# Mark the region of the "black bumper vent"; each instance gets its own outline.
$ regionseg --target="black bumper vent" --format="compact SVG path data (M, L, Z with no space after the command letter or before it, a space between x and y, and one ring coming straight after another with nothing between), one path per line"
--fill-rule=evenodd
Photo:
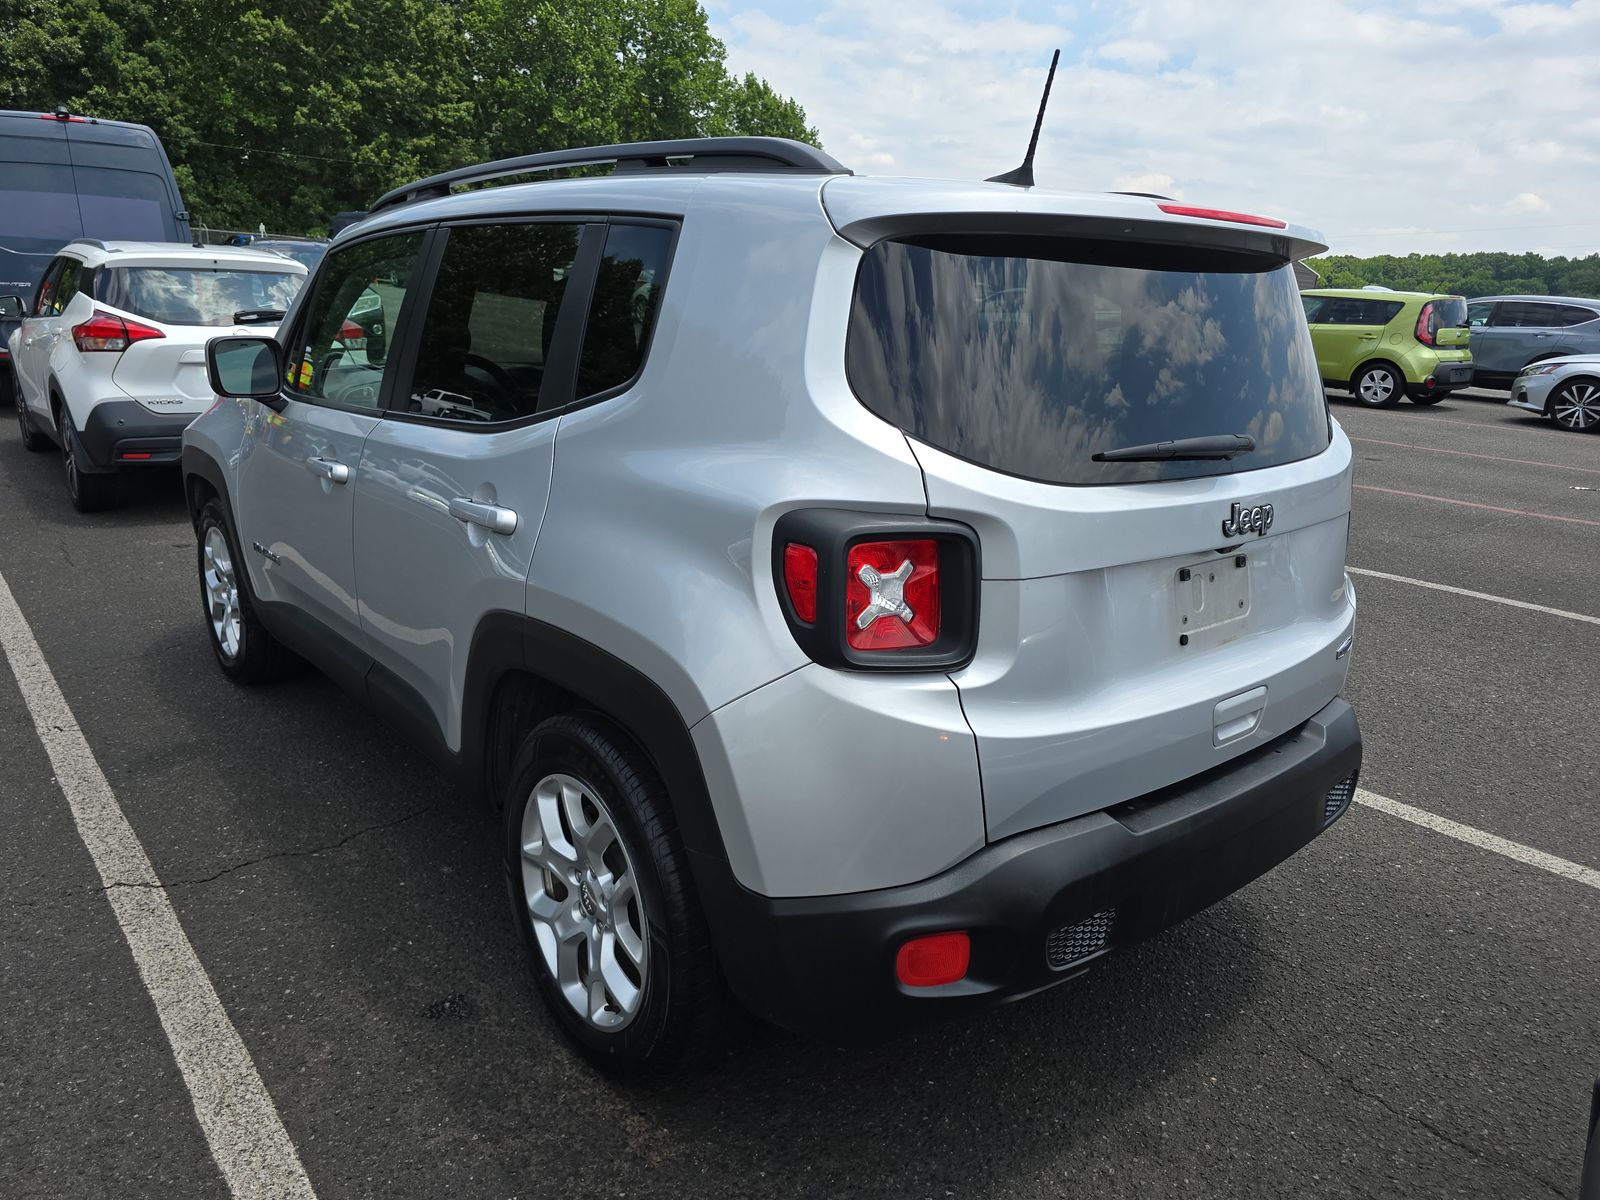
M1116 916L1116 908L1097 913L1076 924L1060 927L1051 933L1047 942L1047 961L1052 968L1060 969L1097 954L1107 948L1110 931Z
M1324 827L1340 816L1348 807L1352 800L1357 787L1358 773L1353 772L1332 787L1325 798Z

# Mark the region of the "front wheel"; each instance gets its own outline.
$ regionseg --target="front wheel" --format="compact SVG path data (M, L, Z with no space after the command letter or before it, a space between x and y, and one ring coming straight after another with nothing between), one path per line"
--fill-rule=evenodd
M571 712L546 720L527 737L512 769L504 798L507 883L513 910L539 991L553 1016L585 1055L608 1071L661 1073L706 1055L717 1043L726 992L664 787L647 758L609 722L596 715Z
M213 496L202 508L197 529L197 560L202 608L212 649L222 671L237 683L251 684L277 678L290 672L297 663L293 655L265 629L255 614L248 583L221 501Z
M1363 368L1352 381L1352 393L1358 402L1368 407L1381 408L1392 407L1398 403L1406 388L1405 380L1397 368L1387 363L1374 363Z
M1575 380L1562 385L1553 396L1550 407L1550 414L1554 422L1561 428L1576 432L1600 432L1600 384L1587 380Z

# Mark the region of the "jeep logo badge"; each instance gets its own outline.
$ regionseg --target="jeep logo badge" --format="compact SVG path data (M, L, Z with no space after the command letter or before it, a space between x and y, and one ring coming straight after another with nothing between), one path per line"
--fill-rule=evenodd
M1234 501L1228 518L1223 521L1221 526L1224 536L1231 538L1244 535L1252 531L1262 537L1272 525L1274 518L1274 509L1271 503L1246 507Z

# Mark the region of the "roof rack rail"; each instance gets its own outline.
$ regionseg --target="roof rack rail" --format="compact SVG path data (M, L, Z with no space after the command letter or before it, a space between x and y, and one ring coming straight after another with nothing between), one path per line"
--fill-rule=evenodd
M108 245L100 238L78 237L73 239L67 244L77 244L86 245L103 250L109 250Z
M369 214L413 202L448 195L453 187L507 176L572 167L613 163L616 173L673 168L672 159L690 159L687 170L812 174L851 174L850 170L819 149L799 141L770 137L716 137L654 141L567 149L493 161L437 174L389 191L370 206Z

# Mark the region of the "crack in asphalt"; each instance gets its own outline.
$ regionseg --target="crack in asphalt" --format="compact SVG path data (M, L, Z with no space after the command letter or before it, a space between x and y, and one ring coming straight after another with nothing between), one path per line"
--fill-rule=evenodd
M1284 1044L1317 1067L1326 1075L1358 1096L1376 1103L1393 1117L1423 1130L1438 1140L1477 1161L1493 1163L1545 1188L1554 1196L1566 1198L1571 1195L1566 1189L1530 1170L1522 1164L1498 1156L1460 1140L1421 1114L1400 1109L1381 1094L1368 1089L1304 1046L1259 1011L1254 1017ZM1214 925L1216 932L1238 944L1265 955L1297 970L1305 970L1305 965L1291 962L1286 956Z
M391 829L417 818L431 809L432 805L423 805L396 818L361 828L330 844L311 848L274 852L231 864L210 875L194 878L160 882L116 881L86 891L103 893L113 888L140 888L165 890L208 883L243 869L276 859L314 856L337 851L357 839L373 833Z

